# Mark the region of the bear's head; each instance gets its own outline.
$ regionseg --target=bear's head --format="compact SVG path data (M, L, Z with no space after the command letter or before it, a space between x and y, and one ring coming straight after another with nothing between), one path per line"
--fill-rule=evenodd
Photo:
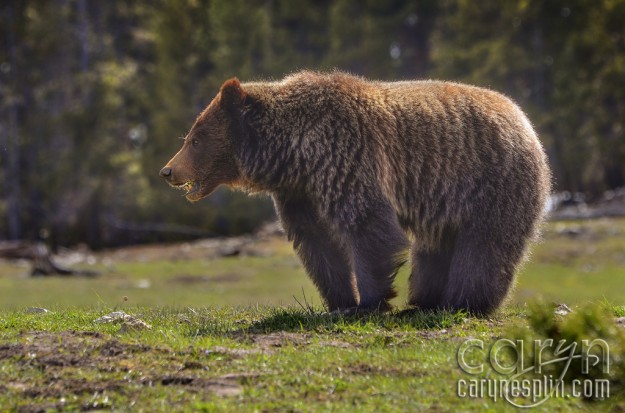
M195 202L209 195L221 184L235 185L240 178L240 172L233 147L233 136L236 118L233 108L241 106L245 99L245 94L238 79L234 78L225 82L222 86L219 93L200 115L184 139L182 147L160 172L161 176L172 186L186 191L185 197L190 201Z

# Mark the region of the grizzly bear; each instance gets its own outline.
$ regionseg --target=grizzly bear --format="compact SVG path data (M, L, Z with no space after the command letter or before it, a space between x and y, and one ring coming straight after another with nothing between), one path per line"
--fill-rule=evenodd
M342 72L322 73L303 71L276 82L240 83L236 78L226 81L215 98L197 118L181 148L160 173L172 186L185 188L187 200L196 201L207 196L222 184L252 192L270 193L283 227L330 311L389 310L389 300L396 295L392 285L397 270L405 261L410 247L411 269L408 304L424 309L463 309L471 313L487 314L495 310L506 296L528 244L537 234L550 188L550 173L543 148L525 114L510 99L488 89L441 81L412 81L390 82L370 81Z

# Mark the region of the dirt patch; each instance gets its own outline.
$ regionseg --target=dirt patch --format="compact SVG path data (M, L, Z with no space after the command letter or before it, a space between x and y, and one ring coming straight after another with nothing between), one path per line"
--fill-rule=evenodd
M31 404L24 406L20 406L16 411L20 413L44 413L52 411L62 411L64 406L65 405L59 402L57 403L33 404Z
M424 339L430 340L431 339L438 339L442 337L449 336L449 330L447 329L441 329L439 330L425 330L419 331L418 330L417 335Z
M301 346L310 344L311 335L307 334L293 333L282 331L277 333L265 334L258 334L247 337L252 343L265 350L278 348L290 345L295 346Z
M225 380L236 380L245 384L251 383L256 378L262 377L262 373L250 372L242 372L238 373L231 373L220 376L219 378Z
M265 352L261 349L255 348L250 349L234 348L230 348L218 346L206 351L206 354L217 353L229 356L240 357L244 357L248 355L255 354L259 354Z
M240 274L236 273L224 273L214 276L196 275L184 274L180 274L173 277L172 281L176 283L188 285L191 284L216 283L235 283L240 281L244 278Z
M352 348L357 347L354 345L343 341L335 340L330 340L328 341L324 341L320 342L321 347L322 346L332 347L343 348Z
M121 394L131 397L145 387L162 386L209 397L229 397L241 395L246 385L252 384L266 372L245 371L215 376L211 367L213 361L211 354L223 355L227 357L245 357L256 354L271 354L283 348L302 347L313 344L311 334L293 333L284 331L267 334L240 334L234 338L243 347L217 346L199 352L193 349L174 351L168 348L126 342L106 334L87 332L70 331L58 333L38 332L23 332L14 342L0 345L0 360L9 360L18 370L17 376L0 384L0 390L28 404L21 411L35 412L65 408L58 401L79 398L82 409L93 409L91 395ZM323 346L348 348L351 344L333 340L318 343ZM148 353L150 357L147 361L142 355ZM98 404L97 408L107 408Z
M83 367L98 369L102 366L105 372L107 367L116 361L131 358L134 353L149 351L163 353L163 349L149 347L145 345L121 343L114 339L107 339L102 334L96 333L71 332L52 333L30 332L21 334L23 343L8 344L0 346L0 360L12 358L16 359L17 364L25 368L34 367L43 370L52 368Z
M42 386L34 386L27 389L23 392L24 396L33 398L42 396L49 397L63 397L69 394L78 395L85 394L102 393L106 391L112 392L123 393L126 382L120 380L92 381L85 379L68 379L58 378L56 381L53 377L50 382Z
M349 375L366 375L371 376L376 375L399 378L400 377L422 377L427 373L411 369L402 369L401 366L384 366L372 365L364 363L359 363L348 366L342 370Z
M85 335L73 332L63 332L58 334L42 333L24 333L21 337L24 342L0 346L0 359L17 358L19 364L33 366L44 369L49 366L59 367L79 365L83 363L85 358L84 349L92 347L94 342L99 339L96 335Z
M6 359L22 353L21 348L23 348L19 345L15 344L6 344L4 345L0 345L0 360Z
M158 382L164 386L183 386L186 391L207 392L222 396L235 396L241 394L244 388L234 379L223 379L225 378L210 379L188 376L166 376L156 380L150 380L147 382L151 384Z
M7 381L0 385L0 391L14 393L20 399L59 399L75 396L109 393L123 394L129 392L135 392L143 386L178 386L187 391L217 395L226 397L240 394L243 390L242 384L249 382L256 374L229 375L221 377L201 377L210 371L200 361L186 360L188 356L184 351L175 353L167 349L140 344L126 343L99 333L69 331L57 333L31 332L22 333L16 343L4 344L0 345L0 360L11 360L22 372L18 376L26 379ZM57 403L40 404L32 403L19 411L36 412L63 408ZM154 364L143 365L138 357L147 351L157 356ZM106 373L129 372L140 368L142 374L126 374L123 380L118 378L106 378ZM34 379L27 373L34 369L43 372ZM78 370L88 378L76 377Z
M203 276L184 274L180 274L173 277L171 281L175 283L188 285L189 284L197 284L206 283L210 282L211 278L207 276Z
M214 353L222 354L227 356L242 357L255 354L272 354L282 348L291 346L296 347L303 347L313 344L317 344L322 347L351 348L358 347L357 345L339 340L327 340L314 343L311 339L313 335L306 333L296 333L281 331L276 333L262 334L236 333L230 337L247 346L253 346L250 348L234 348L218 346L205 350L207 354Z
M234 283L242 280L244 278L238 273L224 273L210 278L212 282L223 283Z
M162 353L168 351L163 349L151 347L146 345L121 343L114 339L107 341L98 347L98 350L102 356L109 357L117 357L124 356L125 359L134 353L150 351L157 351Z

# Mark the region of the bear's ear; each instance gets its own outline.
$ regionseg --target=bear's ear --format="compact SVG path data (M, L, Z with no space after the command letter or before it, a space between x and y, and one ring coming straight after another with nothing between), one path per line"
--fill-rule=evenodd
M230 109L234 109L243 105L246 95L242 88L239 80L235 77L230 79L223 83L220 90L220 97L222 103L226 108Z

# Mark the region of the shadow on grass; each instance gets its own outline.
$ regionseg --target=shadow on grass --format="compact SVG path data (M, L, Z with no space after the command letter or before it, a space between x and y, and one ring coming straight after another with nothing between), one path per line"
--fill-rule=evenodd
M268 315L259 319L249 321L241 320L228 327L217 323L204 324L193 333L197 335L233 336L253 334L267 334L277 332L301 332L338 333L349 331L386 330L437 330L444 329L463 322L467 318L467 314L463 312L437 311L430 311L414 309L384 313L371 313L356 315L336 315L310 309L288 308L271 309Z

